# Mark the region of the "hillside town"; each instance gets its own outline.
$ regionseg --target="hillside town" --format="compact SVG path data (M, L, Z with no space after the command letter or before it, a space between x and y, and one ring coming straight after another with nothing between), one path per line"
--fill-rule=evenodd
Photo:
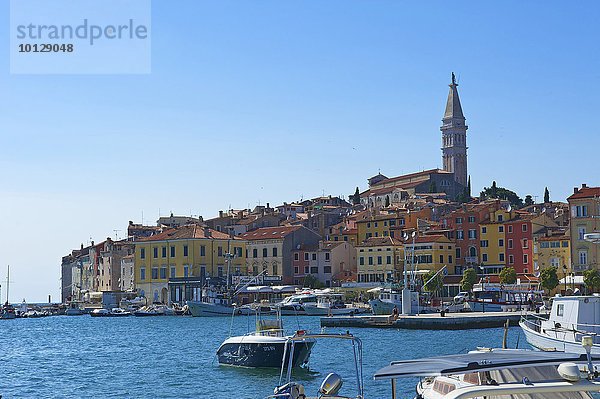
M442 271L443 285L437 296L450 299L461 291L461 281L466 270L473 268L479 279L499 283L501 270L513 267L519 282L537 283L544 268L554 268L564 290L583 288L583 271L599 268L597 245L586 239L587 235L599 231L600 203L600 187L577 186L565 202L550 201L547 188L542 202L535 202L529 194L524 202L510 191L493 184L478 195L472 193L467 167L467 129L453 73L441 128L443 169L436 168L390 178L380 173L368 179L368 189L361 192L358 188L346 198L331 195L290 201L275 205L268 203L249 209L225 209L212 218L173 215L161 216L152 226L128 221L126 239L110 239L79 246L61 259L61 301L97 302L107 293L120 297L144 297L148 303L181 304L198 298L204 285L224 286L248 283L273 286L368 287L401 282L407 269L417 274Z

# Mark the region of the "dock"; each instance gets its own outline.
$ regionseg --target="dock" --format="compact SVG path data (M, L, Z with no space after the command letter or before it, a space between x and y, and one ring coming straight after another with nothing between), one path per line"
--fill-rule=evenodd
M447 313L443 316L438 313L411 315L400 315L395 321L388 315L375 316L373 315L321 317L321 327L346 327L379 328L413 329L436 330L453 330L474 329L503 327L508 319L510 326L517 326L522 315L521 312L470 312L466 313Z

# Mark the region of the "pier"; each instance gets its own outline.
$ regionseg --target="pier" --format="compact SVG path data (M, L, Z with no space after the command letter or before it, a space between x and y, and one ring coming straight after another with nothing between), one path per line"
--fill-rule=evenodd
M395 321L390 315L373 316L375 315L325 317L321 318L321 327L347 327L380 328L415 329L436 330L457 330L470 329L493 328L504 326L508 319L510 326L517 326L522 314L519 312L488 312L484 313L476 312L468 313L447 313L442 317L440 313L409 315L400 315Z

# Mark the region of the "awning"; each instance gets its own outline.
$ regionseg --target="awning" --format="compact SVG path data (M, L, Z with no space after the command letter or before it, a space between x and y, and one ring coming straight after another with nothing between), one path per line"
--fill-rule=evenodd
M560 280L560 284L564 285L565 284L569 285L573 284L578 285L584 285L583 276L575 275L577 276L567 276L561 279Z

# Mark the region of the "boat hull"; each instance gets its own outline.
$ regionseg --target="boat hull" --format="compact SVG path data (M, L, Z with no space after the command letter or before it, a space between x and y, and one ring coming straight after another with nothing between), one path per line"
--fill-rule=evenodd
M307 307L305 309L306 314L310 316L316 316L314 315L323 316L328 316L329 314L334 315L346 315L364 313L366 309L356 308L331 308L330 312L330 308L314 306Z
M266 342L264 343L225 343L218 349L217 354L219 364L231 366L257 368L257 367L280 368L282 364L285 342L280 342L272 343ZM312 347L315 342L297 342L294 344L293 367L300 366L308 361ZM286 355L286 365L289 360L289 355Z
M379 299L375 299L368 302L370 306L374 315L391 315L395 305L397 307L401 313L402 309L402 304L400 303L384 302Z
M528 343L536 349L544 351L556 351L572 353L586 353L584 348L580 342L569 340L565 333L558 333L556 338L530 328L529 325L521 320L519 324L525 336ZM591 349L591 354L600 355L600 345L594 344Z
M213 304L201 302L193 301L188 301L187 304L191 315L197 317L223 316L231 316L234 310L233 308L217 304Z

